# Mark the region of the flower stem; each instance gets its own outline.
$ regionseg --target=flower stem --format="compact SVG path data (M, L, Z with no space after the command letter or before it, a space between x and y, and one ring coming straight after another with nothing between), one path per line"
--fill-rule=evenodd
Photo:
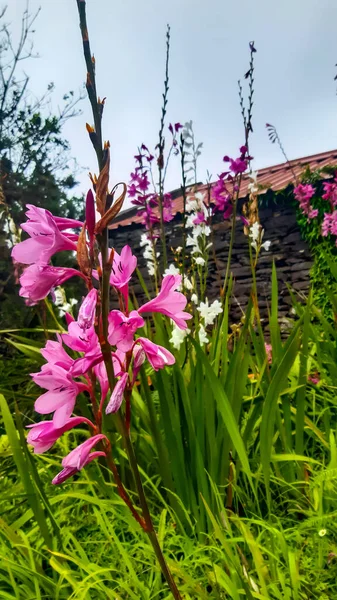
M236 225L237 202L237 198L234 203L232 217L232 222L230 242L228 255L227 260L225 279L221 295L222 295L223 301L225 300L230 272L231 262L234 242Z
M159 544L150 513L141 479L136 457L130 435L126 424L120 412L117 412L115 416L115 422L124 444L130 466L136 486L145 526L143 528L146 532L149 538L164 576L175 600L181 600L181 596L173 578ZM100 339L101 346L111 392L113 391L115 383L115 379L111 354L111 349L107 338L108 328L109 298L109 288L106 292L106 284L110 287L110 277L111 269L107 259L108 255L108 230L104 230L102 234L100 247L102 256L102 265L103 269L102 280L102 293L101 297L102 307L102 318L103 322L102 329L103 335ZM128 504L129 507L135 517L134 510ZM140 522L137 514L136 520ZM114 466L111 462L111 468Z

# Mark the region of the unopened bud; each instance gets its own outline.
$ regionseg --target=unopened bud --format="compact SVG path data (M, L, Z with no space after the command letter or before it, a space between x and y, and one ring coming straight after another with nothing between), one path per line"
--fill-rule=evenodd
M86 225L90 240L91 241L93 240L96 220L95 215L95 203L94 196L91 190L89 190L86 197L86 208L85 213Z

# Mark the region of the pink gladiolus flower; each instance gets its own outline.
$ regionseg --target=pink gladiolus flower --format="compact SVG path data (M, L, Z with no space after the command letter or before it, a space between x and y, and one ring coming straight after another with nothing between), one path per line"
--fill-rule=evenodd
M55 218L49 211L27 204L28 210L26 214L29 220L25 223L21 224L22 229L30 235L30 238L14 246L12 253L12 258L16 261L23 264L31 264L35 263L43 265L48 264L53 254L63 250L76 250L76 242L72 239L74 236L70 234L65 234L60 231L70 227L78 226L79 222L62 218Z
M191 315L183 311L187 303L187 299L182 293L175 291L181 284L182 279L181 275L168 275L163 278L160 292L159 292L158 296L145 304L138 310L139 313L150 312L159 312L171 318L181 330L187 328L186 320L192 319Z
M152 367L156 370L169 366L175 363L175 359L173 355L165 348L152 342L146 338L141 337L137 339L136 343L141 345Z
M110 279L110 283L116 288L122 290L127 285L130 280L133 273L137 265L137 260L136 256L132 255L132 249L127 245L123 247L120 256L115 250L114 255L112 269L112 273Z
M144 175L138 177L138 190L142 191L140 192L145 192L148 190L150 183L147 176L147 173L142 174Z
M121 377L117 382L115 386L108 404L106 408L106 414L114 413L118 411L122 403L124 395L125 388L127 384L128 380L128 373L124 373Z
M21 288L19 293L22 297L27 298L27 303L31 305L35 304L39 301L47 297L50 292L57 286L61 285L67 280L74 276L78 276L85 278L80 272L72 268L55 267L46 265L33 264L25 269L20 279Z
M39 373L31 374L35 383L41 387L49 390L40 396L35 402L35 411L41 414L48 414L54 412L53 421L56 428L62 427L71 415L75 405L77 395L81 392L88 389L86 384L75 382L68 371L57 365L44 364Z
M113 260L112 271L110 278L110 283L123 294L126 310L128 306L128 283L137 265L137 258L133 255L130 247L126 245L123 248L120 255L115 251Z
M85 466L98 457L105 456L105 452L101 451L95 451L91 453L90 452L95 445L100 441L107 438L102 434L98 434L98 435L91 437L72 451L63 459L62 464L64 468L52 481L53 485L61 484L67 479L71 477Z
M92 327L94 322L98 293L96 289L92 289L87 295L84 299L81 305L79 312L77 321L80 328L86 330Z
M135 184L133 182L128 188L128 194L130 198L133 198L137 196L138 190ZM138 175L137 178L138 180Z
M137 329L144 326L144 321L137 311L132 311L128 317L118 310L112 310L109 315L109 343L124 352L126 352L132 348L134 335Z
M62 335L63 342L70 348L75 351L84 353L84 356L75 360L71 371L74 376L80 375L88 371L93 366L102 360L102 356L98 338L93 326L84 331L79 325L75 320L68 325L68 333Z
M142 347L140 346L135 345L133 349L133 376L132 385L133 385L136 379L141 367L144 362L146 358L146 355Z
M199 224L206 223L206 218L204 212L200 211L202 212L198 212L194 220L193 219L193 224L197 225Z
M231 171L236 175L237 175L246 171L247 167L247 163L246 161L241 159L242 158L238 158L236 159L230 159L230 164L229 166Z
M45 421L27 426L30 430L27 437L27 443L34 447L34 453L41 454L50 449L54 444L63 434L63 433L84 422L92 425L90 421L84 417L70 417L61 428L56 428L53 421Z
M96 377L99 382L101 390L101 401L103 402L105 399L107 395L109 388L109 383L105 365L103 361L103 359L100 363L95 366L94 366L93 370ZM116 370L114 367L115 375L116 377Z
M59 336L59 341L48 340L45 347L41 351L42 355L49 364L53 365L57 365L61 367L66 370L70 370L73 365L74 361L67 353L64 349L62 345L61 337Z

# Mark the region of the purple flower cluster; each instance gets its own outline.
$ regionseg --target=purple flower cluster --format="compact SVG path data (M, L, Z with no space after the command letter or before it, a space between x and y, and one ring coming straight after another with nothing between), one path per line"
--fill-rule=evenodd
M152 175L151 167L149 166L154 158L149 152L148 148L142 144L140 153L134 157L137 164L135 171L130 174L130 183L128 187L128 196L132 199L131 203L139 207L139 214L147 230L152 231L153 227L160 223L159 212L159 195L155 192L149 192L150 182L148 177L149 173ZM163 218L166 223L173 219L172 208L172 196L167 192L163 197Z
M252 158L248 154L248 150L246 146L242 146L240 149L240 156L236 159L228 157L227 155L223 157L223 161L229 164L229 170L225 171L219 175L219 179L214 185L212 189L212 197L214 204L214 212L223 212L223 218L226 219L231 216L233 209L233 202L235 195L239 190L240 180L243 173L247 170L248 162Z
M299 207L303 214L307 215L308 219L309 220L317 217L318 213L318 209L313 209L313 208L310 202L311 198L315 195L315 191L314 187L310 184L298 184L294 189L294 194L295 198L299 203Z

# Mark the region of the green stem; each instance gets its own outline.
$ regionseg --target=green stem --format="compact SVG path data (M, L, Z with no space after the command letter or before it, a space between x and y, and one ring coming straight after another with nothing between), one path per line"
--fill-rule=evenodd
M117 412L115 416L115 423L123 441L137 490L140 504L145 524L145 530L149 538L164 576L175 600L181 600L181 596L171 574L158 541L148 506L131 438L121 413ZM101 297L102 305L102 325L103 339L100 340L104 360L107 372L110 389L112 393L115 385L115 379L110 346L107 338L108 332L109 292L111 267L108 261L108 229L102 233L100 248L101 248L103 273L102 276L102 293Z
M230 271L232 255L234 242L236 225L237 202L237 198L234 203L232 217L232 222L230 242L228 255L227 260L227 264L225 278L222 293L223 300L225 299L227 290L228 282L230 274Z

